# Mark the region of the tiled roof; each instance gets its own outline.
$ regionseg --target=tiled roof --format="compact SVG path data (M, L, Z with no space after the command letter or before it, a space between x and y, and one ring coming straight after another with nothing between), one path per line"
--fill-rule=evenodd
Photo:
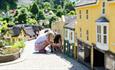
M44 28L41 26L32 25L33 30L35 31L39 31L40 30Z
M21 28L17 27L14 27L10 30L12 30L12 36L14 37L15 36L19 36L19 35L21 32Z
M70 17L68 16L64 16L65 22L64 21L65 25L69 23L69 21Z
M105 17L100 17L100 18L95 21L97 22L109 22L109 20Z
M34 31L32 27L24 27L24 29L25 33L29 36L34 36L35 35Z
M96 0L79 0L76 4L76 6L82 6L92 4L94 4L98 1Z
M69 19L67 20L68 22L66 23L69 23L64 26L66 28L74 29L75 27L75 25L77 17L75 16L68 16Z

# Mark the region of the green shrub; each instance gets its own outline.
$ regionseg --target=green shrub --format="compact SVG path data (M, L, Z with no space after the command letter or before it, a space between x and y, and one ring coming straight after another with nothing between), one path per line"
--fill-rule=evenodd
M25 46L24 41L21 41L14 43L15 44L11 47L18 48L24 48Z
M32 25L34 25L38 22L33 18L34 19L30 18L29 18L25 21L27 21L27 24Z
M3 42L4 41L0 40L0 48L3 48L4 46Z

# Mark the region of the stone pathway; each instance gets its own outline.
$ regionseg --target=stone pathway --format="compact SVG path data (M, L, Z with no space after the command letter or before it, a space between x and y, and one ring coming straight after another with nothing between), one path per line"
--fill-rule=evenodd
M34 51L34 44L35 40L31 40L33 41L27 41L26 44L27 47L25 48L23 53L22 54L21 58L18 59L14 61L8 63L0 64L0 70L89 70L88 68L74 60L62 54L53 54L49 53L45 54L39 54L33 53Z

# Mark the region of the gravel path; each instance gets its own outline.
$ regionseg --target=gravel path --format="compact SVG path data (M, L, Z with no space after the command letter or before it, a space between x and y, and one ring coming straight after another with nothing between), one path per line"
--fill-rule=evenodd
M22 54L21 58L20 58L15 61L9 63L5 63L0 65L0 70L89 70L88 68L74 60L62 54L53 54L49 53L45 54L39 54L33 53L34 51L34 45L33 47L35 40L33 40L31 41L26 42L26 46L27 46L24 50L24 52Z

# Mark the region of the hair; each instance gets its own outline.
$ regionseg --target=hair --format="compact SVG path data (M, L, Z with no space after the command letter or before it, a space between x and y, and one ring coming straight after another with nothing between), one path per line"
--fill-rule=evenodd
M54 43L59 43L59 40L61 40L61 35L59 34L57 35L56 35L54 39Z
M45 30L44 34L45 33L46 33L50 30Z
M50 36L51 35L54 39L55 35L53 32L49 31L45 33L47 34L45 35Z

